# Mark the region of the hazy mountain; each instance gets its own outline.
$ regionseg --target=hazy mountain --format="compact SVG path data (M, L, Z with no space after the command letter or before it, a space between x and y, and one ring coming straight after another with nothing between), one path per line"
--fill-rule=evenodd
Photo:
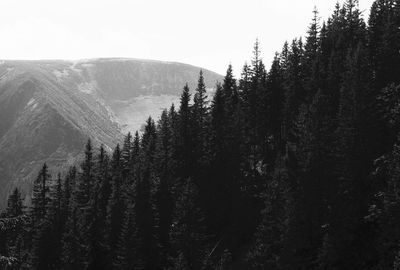
M137 130L149 115L158 116L161 109L169 107L172 102L177 102L183 86L187 81L192 89L196 84L200 68L184 64L167 62L131 59L95 59L91 60L71 61L1 61L0 67L0 208L4 206L6 196L14 185L22 186L24 191L28 191L39 167L46 161L53 169L63 164L73 164L87 138L91 138L97 145L102 143L111 148L121 141L124 132ZM212 88L217 80L222 80L218 74L204 70L207 86Z

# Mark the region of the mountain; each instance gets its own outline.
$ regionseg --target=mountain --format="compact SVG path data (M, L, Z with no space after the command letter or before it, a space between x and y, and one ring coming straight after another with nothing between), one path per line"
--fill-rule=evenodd
M32 182L43 162L47 162L56 172L67 164L73 164L79 155L83 145L87 139L91 138L95 145L103 144L110 150L122 139L124 133L137 130L149 115L158 116L161 110L170 106L172 102L178 103L182 87L187 82L193 90L196 85L200 68L182 63L134 59L112 58L114 59L93 59L74 61L53 60L49 61L0 61L0 208L3 208L7 195L13 187L20 186L25 194L29 195ZM222 77L214 72L203 70L207 86L211 89Z

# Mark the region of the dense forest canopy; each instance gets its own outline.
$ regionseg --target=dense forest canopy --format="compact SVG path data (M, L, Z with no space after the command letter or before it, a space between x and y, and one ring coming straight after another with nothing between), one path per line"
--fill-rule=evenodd
M179 106L163 111L157 123L149 117L143 133L128 134L123 142L110 154L102 147L94 149L89 139L81 165L52 177L49 170L45 163L35 181L31 205L24 206L18 188L9 196L8 207L0 219L0 261L4 269L305 269L400 269L400 145L398 139L400 128L400 0L378 0L373 3L368 24L363 19L356 0L347 0L343 6L338 5L330 18L321 24L316 10L305 38L285 43L281 52L276 54L271 66L268 70L260 57L259 42L255 43L252 61L244 66L239 80L234 78L232 67L228 67L224 80L216 85L214 97L207 97L203 74L199 75L198 84L194 92L184 85Z

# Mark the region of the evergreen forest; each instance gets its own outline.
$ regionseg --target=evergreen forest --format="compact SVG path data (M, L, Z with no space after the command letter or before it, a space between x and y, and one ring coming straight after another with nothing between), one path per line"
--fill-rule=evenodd
M219 270L251 269L262 270L400 270L400 0L376 0L371 7L369 18L365 20L356 0L346 0L343 5L337 4L333 14L323 23L315 9L306 36L284 43L281 51L276 54L271 64L262 62L259 41L255 42L250 62L244 65L239 78L235 78L232 66L228 66L223 82L206 86L201 71L195 90L183 85L180 102L163 111L156 121L149 116L143 131L126 135L124 140L111 151L100 145L93 145L90 138L82 150L84 156L78 165L56 174L44 163L34 183L30 204L24 205L21 190L15 189L9 197L7 207L0 217L0 268L5 269L68 269ZM208 96L206 88L215 88L214 96Z

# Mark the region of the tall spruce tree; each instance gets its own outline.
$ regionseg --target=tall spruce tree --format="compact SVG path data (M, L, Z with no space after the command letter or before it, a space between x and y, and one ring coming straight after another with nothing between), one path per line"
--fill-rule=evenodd
M109 199L108 208L109 244L111 255L111 259L114 259L116 255L114 253L117 247L118 242L122 227L124 216L125 208L125 204L123 196L123 181L122 172L123 168L121 154L121 150L118 144L113 153L111 161L111 171L112 191Z
M191 122L192 113L192 109L190 105L190 101L191 97L189 88L187 84L186 84L183 89L180 100L180 107L178 113L178 122L177 143L178 141L177 150L177 165L180 170L179 175L182 179L190 176L192 172L193 154L193 142Z
M166 109L161 113L161 117L157 126L157 142L156 161L158 181L156 182L155 201L158 214L158 237L162 252L162 265L165 265L167 261L169 246L169 233L172 221L172 215L174 204L172 192L172 178L173 176L172 171L173 167L172 160L173 156L172 145L172 141L171 119Z
M46 244L45 233L45 226L46 222L45 218L48 210L48 206L51 202L50 195L50 189L49 185L51 180L51 176L49 173L47 164L45 163L40 170L36 179L34 183L32 199L30 210L30 217L31 221L30 232L30 243L31 251L29 263L32 268L37 269L49 269L48 261L46 260L47 254Z
M192 125L193 147L194 171L197 177L201 172L201 166L206 162L207 148L207 136L209 116L208 101L207 93L202 70L201 69L199 76L198 83L195 92L193 100L193 104Z
M109 167L110 165L109 157L103 145L101 145L96 156L94 167L94 183L91 201L90 202L90 206L93 212L93 216L91 221L89 230L90 240L89 260L88 269L109 269L111 264L109 254L109 231L107 225L108 225L107 212L109 200L112 192L111 179Z

